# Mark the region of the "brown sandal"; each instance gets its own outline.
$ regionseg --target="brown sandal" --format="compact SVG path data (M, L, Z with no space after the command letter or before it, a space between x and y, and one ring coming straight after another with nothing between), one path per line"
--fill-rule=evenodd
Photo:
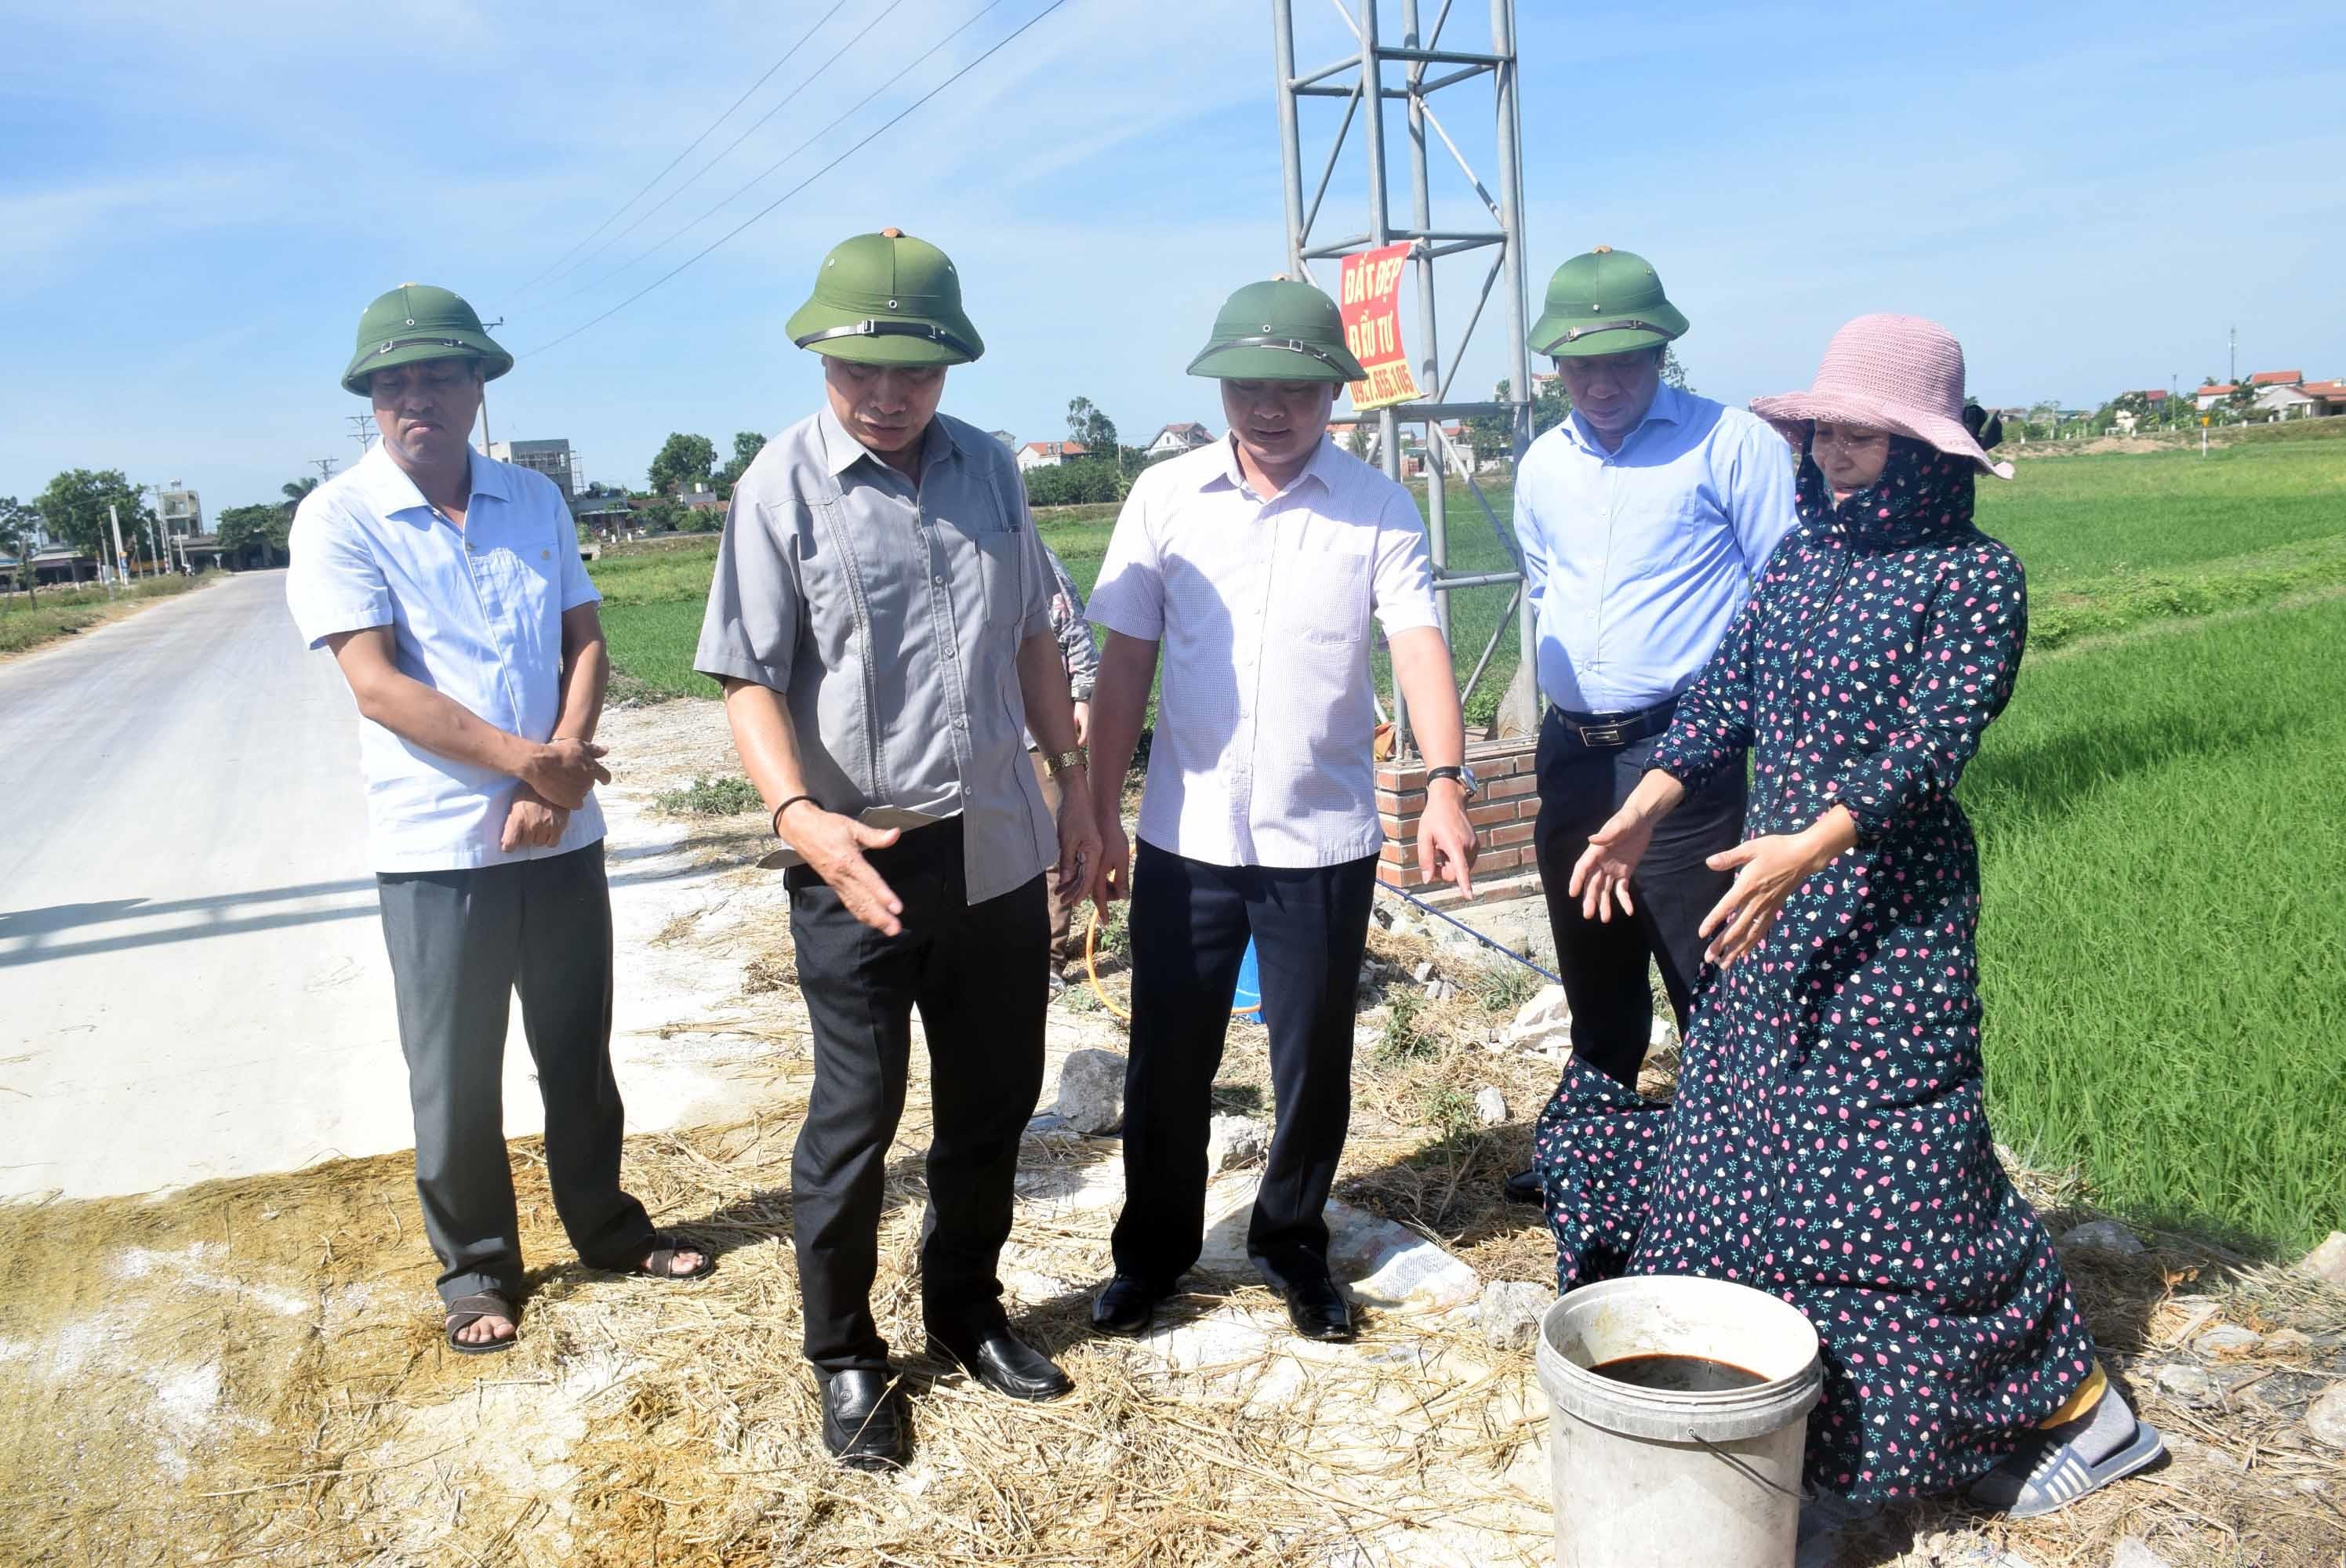
M692 1243L688 1239L672 1233L655 1232L651 1238L653 1248L647 1258L634 1258L598 1266L608 1271L678 1282L703 1278L715 1270L716 1257L709 1247ZM699 1267L685 1273L673 1272L673 1264L678 1252L698 1253L701 1260Z
M502 1352L511 1348L517 1338L519 1318L512 1303L503 1295L495 1291L474 1294L449 1303L444 1326L444 1341L453 1351L464 1355L484 1355ZM456 1337L458 1331L486 1317L504 1318L516 1327L514 1334L481 1342L460 1341Z

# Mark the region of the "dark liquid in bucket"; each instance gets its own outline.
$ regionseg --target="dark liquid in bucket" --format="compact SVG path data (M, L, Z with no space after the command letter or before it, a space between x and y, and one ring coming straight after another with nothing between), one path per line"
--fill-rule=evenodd
M1672 1354L1646 1354L1616 1359L1592 1367L1597 1375L1637 1387L1672 1392L1712 1392L1735 1390L1755 1387L1770 1380L1739 1366L1703 1357Z

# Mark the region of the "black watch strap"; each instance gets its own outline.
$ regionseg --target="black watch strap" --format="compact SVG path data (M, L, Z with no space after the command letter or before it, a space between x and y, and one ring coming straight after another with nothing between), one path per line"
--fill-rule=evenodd
M1475 786L1471 775L1463 766L1441 766L1427 770L1426 779L1428 783L1444 779L1459 783L1470 799L1475 792Z

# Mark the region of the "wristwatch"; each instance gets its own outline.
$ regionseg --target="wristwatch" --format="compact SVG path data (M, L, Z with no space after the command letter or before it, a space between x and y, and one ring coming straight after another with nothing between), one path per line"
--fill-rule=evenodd
M1426 779L1429 785L1433 781L1446 779L1459 783L1466 799L1472 799L1479 793L1479 784L1470 767L1461 765L1437 767L1427 770Z
M1087 766L1088 759L1087 747L1079 745L1073 749L1051 755L1046 759L1048 772L1055 778L1070 769L1078 766Z

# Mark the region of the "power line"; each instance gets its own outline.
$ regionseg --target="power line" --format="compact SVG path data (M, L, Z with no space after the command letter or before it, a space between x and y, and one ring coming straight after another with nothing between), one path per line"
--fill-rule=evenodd
M903 0L890 0L880 11L866 21L863 27L763 115L749 126L727 147L619 232L613 235L568 270L574 272L633 232L713 168L758 129L794 100L824 72L871 35L880 23L903 4ZM594 281L576 288L555 301L556 305L591 291L627 270L643 259L640 255ZM662 245L655 245L643 255L655 253Z
M841 126L891 87L903 80L1003 4L1005 0L989 0L981 9L825 126L712 206L660 241L590 283L553 301L557 304L596 290L627 273L710 219Z
M781 55L763 74L649 181L543 271L518 287L516 296L544 280L655 187L740 107L848 2L840 0Z
M1065 0L1052 0L1040 12L954 73L821 168L662 276L593 318L548 342L526 351L530 354L541 353L575 338L666 283L760 220L866 147L1068 2Z

